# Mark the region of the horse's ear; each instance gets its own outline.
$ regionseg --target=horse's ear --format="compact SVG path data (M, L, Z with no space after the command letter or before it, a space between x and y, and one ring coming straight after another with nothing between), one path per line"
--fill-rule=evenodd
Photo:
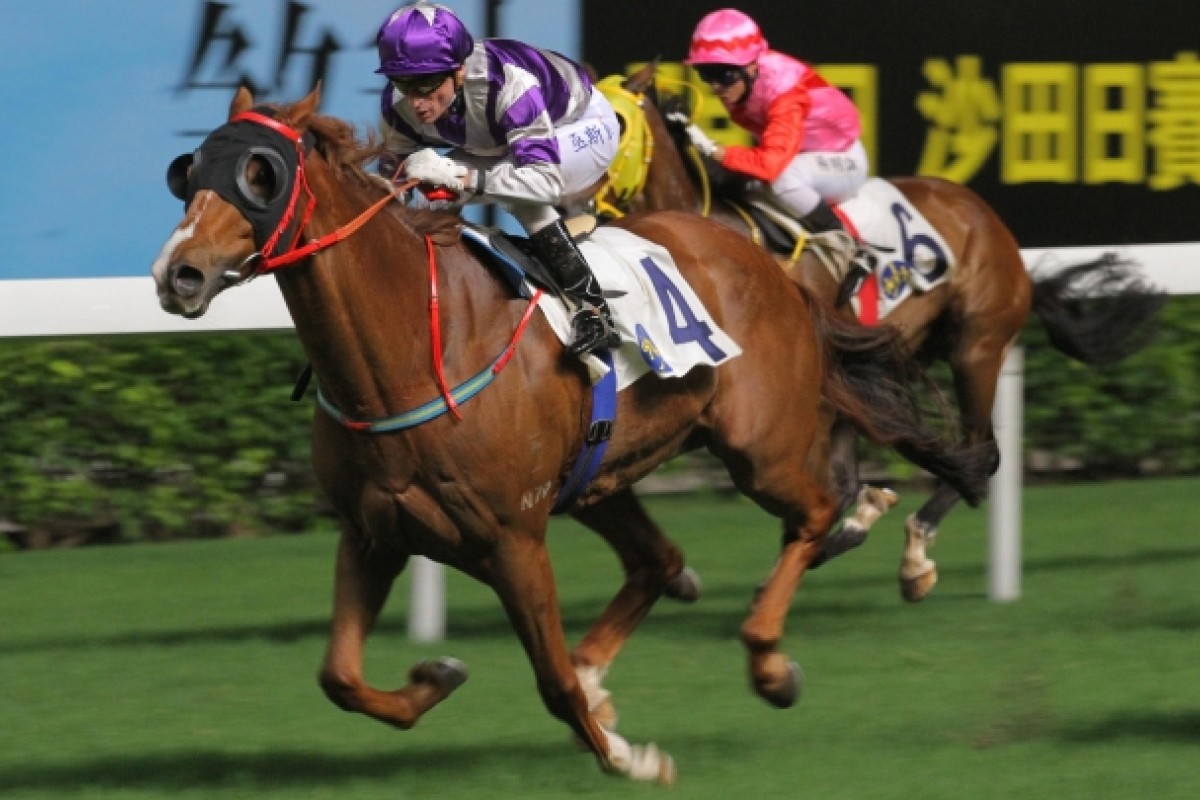
M628 90L635 93L644 93L653 82L657 69L659 61L659 56L646 64L640 69L629 76L624 82L624 87Z
M253 107L254 103L253 95L245 85L240 85L231 103L229 114L230 118L249 110Z
M321 84L319 80L313 90L303 99L292 106L289 113L293 125L297 128L305 128L310 117L314 114L320 103Z

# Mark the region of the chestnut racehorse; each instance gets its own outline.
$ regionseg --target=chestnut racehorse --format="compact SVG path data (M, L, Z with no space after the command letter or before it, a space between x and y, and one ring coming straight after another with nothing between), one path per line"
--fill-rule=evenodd
M394 580L413 554L451 565L493 588L528 654L543 703L589 748L603 769L643 780L673 781L674 761L653 745L632 745L605 725L611 706L601 680L623 644L684 565L682 553L644 518L628 487L685 448L706 447L726 465L737 488L782 521L784 546L741 628L753 687L774 706L789 706L797 696L798 669L779 648L789 602L835 518L825 466L813 466L824 403L876 441L898 448L976 502L986 486L985 458L946 443L920 419L893 333L846 323L827 313L743 236L693 214L663 212L627 222L628 231L665 247L716 322L744 351L718 367L698 367L679 378L645 376L620 393L612 436L598 473L569 509L615 546L626 569L625 583L576 648L567 649L545 539L551 502L586 440L591 402L585 369L565 353L548 322L496 275L487 258L461 240L461 221L451 214L412 210L390 200L396 191L362 169L375 151L344 121L317 114L318 91L289 106L257 106L244 87L232 101L229 120L210 134L195 155L181 156L167 173L173 191L185 201L185 214L152 267L160 302L166 312L199 318L219 293L258 273L274 273L321 390L313 428L313 462L319 482L344 521L336 563L332 633L318 681L335 704L407 730L466 679L465 666L451 657L415 665L402 688L385 692L366 685L361 664L366 640ZM379 425L439 404L453 413L429 413L410 425ZM458 389L483 380L479 392L461 397Z
M991 451L992 472L1000 462L991 420L998 379L1007 351L1016 341L1032 310L1043 323L1056 350L1089 365L1110 364L1143 347L1153 335L1155 316L1167 297L1139 280L1137 265L1109 256L1033 280L1027 272L1017 242L998 215L971 189L937 178L905 177L888 179L930 221L956 256L957 266L949 279L927 292L913 294L884 319L901 331L907 349L922 365L938 359L950 365L963 445L983 445ZM644 115L645 152L653 153L639 191L627 190L622 205L629 211L687 210L700 212L760 242L760 237L736 205L713 195L713 179L727 174L702 161L679 124L664 119L669 109L687 111L686 96L664 96L660 110L655 84L656 62L651 62L624 80L626 108L636 102ZM828 538L816 565L861 543L875 520L895 503L895 496L873 488L863 489L858 479L856 436L852 426L837 423L829 440L832 477L844 513L859 499L858 511ZM942 520L961 497L954 487L941 481L925 504L906 520L906 542L900 568L901 594L911 602L924 598L936 582L936 564L925 556ZM806 251L797 259L791 251L777 254L793 280L830 304L840 288L818 259Z

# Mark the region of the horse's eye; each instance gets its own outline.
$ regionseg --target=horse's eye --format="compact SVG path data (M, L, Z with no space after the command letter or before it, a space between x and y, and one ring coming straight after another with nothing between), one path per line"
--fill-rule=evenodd
M260 154L255 154L248 160L246 168L246 183L253 193L256 199L264 203L270 202L278 194L280 179L270 161Z
M288 183L288 168L280 154L272 149L254 147L246 152L239 163L237 181L240 192L251 205L264 208L278 199L283 193Z

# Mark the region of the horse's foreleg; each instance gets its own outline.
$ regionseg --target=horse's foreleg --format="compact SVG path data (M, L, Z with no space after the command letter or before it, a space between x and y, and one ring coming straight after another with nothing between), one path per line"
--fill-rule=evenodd
M574 517L601 536L617 552L626 578L619 591L572 652L572 659L588 700L590 710L604 728L615 730L617 715L609 692L603 687L603 678L625 642L647 615L661 594L674 592L676 597L691 603L699 594L699 578L684 567L682 553L651 519L632 490L626 489L576 513Z
M675 776L673 760L654 745L630 745L624 738L603 728L592 713L567 649L558 606L556 589L547 551L541 540L515 538L511 533L496 549L490 561L489 580L497 593L530 659L541 698L552 715L566 723L595 756L603 769L639 780L673 783Z
M344 710L361 713L403 729L410 729L423 714L450 694L466 680L466 669L459 661L447 658L434 662L421 662L410 669L408 685L398 690L386 693L365 685L362 669L364 643L386 600L393 582L407 562L407 556L384 550L380 547L371 547L353 531L345 530L341 536L336 563L333 620L329 646L318 676L319 683L330 700Z

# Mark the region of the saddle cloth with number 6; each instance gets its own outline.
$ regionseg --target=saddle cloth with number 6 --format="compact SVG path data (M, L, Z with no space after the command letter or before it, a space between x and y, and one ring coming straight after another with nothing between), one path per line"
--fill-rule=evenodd
M741 354L741 348L720 328L683 277L666 249L619 228L599 227L578 244L605 293L623 344L612 353L618 392L651 370L661 377L680 377L699 365L717 366ZM562 342L570 340L570 316L557 297L546 294L538 305ZM594 382L607 373L608 367L594 355L582 357Z
M864 184L853 198L838 205L838 210L849 218L859 239L873 246L878 257L874 277L878 292L861 291L853 302L861 319L868 310L873 317L882 318L915 292L926 292L949 278L956 265L955 253L928 220L894 185L884 179L872 178ZM877 308L863 309L862 303L878 302Z

